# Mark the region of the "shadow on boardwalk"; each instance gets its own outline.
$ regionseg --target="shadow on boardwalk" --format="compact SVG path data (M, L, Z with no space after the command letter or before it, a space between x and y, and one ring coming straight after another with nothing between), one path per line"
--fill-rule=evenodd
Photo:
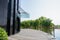
M39 30L27 29L21 29L21 32L14 35L9 36L9 40L55 40L53 39L52 39L51 35L49 35L46 33Z

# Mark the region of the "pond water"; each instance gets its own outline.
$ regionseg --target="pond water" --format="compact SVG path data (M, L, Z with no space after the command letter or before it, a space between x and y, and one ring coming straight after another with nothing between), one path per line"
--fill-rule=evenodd
M55 29L55 36L56 40L60 40L60 29Z

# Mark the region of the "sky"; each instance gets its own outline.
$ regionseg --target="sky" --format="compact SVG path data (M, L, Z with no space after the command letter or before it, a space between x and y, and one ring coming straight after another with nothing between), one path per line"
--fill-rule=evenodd
M19 1L19 5L23 8L21 9L24 9L28 14L29 12L30 18L21 18L21 21L26 20L31 20L32 19L33 20L38 18L42 16L49 18L53 20L52 22L57 25L58 24L60 24L60 0L23 0Z

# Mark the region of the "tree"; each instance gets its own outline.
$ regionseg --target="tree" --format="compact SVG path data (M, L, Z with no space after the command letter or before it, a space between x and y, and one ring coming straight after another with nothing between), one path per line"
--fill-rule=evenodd
M45 19L47 18L42 16L38 19L39 21L40 30L42 30L43 27L42 26L43 20L47 20Z
M42 31L49 32L47 33L51 32L51 29L50 28L52 27L51 23L52 25L52 20L51 20L47 18L45 19L43 19L40 23L40 24L43 28L42 27Z
M34 26L36 30L37 29L40 27L38 27L40 23L39 20L36 19L34 22Z
M29 28L36 29L40 29L45 32L51 32L51 29L54 27L51 27L55 24L53 24L51 19L41 16L41 17L35 20L29 20L21 22L21 26L24 28Z
M29 20L27 21L25 21L21 22L21 27L24 28L30 28L31 25L30 24L31 21Z

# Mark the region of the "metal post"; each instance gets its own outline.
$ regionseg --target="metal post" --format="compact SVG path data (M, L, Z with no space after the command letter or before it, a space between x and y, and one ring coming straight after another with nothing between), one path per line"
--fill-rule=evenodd
M55 28L53 26L53 35L55 39Z
M15 13L16 4L16 0L14 0L13 12L13 27L12 34L15 34L15 15L16 11Z
M10 35L10 25L11 13L11 0L9 0L8 7L7 19L7 27L6 32L7 30L8 35Z
M17 16L17 24L18 22L17 32L21 31L20 30L20 20Z
M20 17L17 17L18 24L17 31L18 33L20 30ZM17 0L17 12L19 13L16 13L20 15L19 8L19 0Z
M52 39L55 39L55 28L53 26L53 32L52 36L53 34Z

